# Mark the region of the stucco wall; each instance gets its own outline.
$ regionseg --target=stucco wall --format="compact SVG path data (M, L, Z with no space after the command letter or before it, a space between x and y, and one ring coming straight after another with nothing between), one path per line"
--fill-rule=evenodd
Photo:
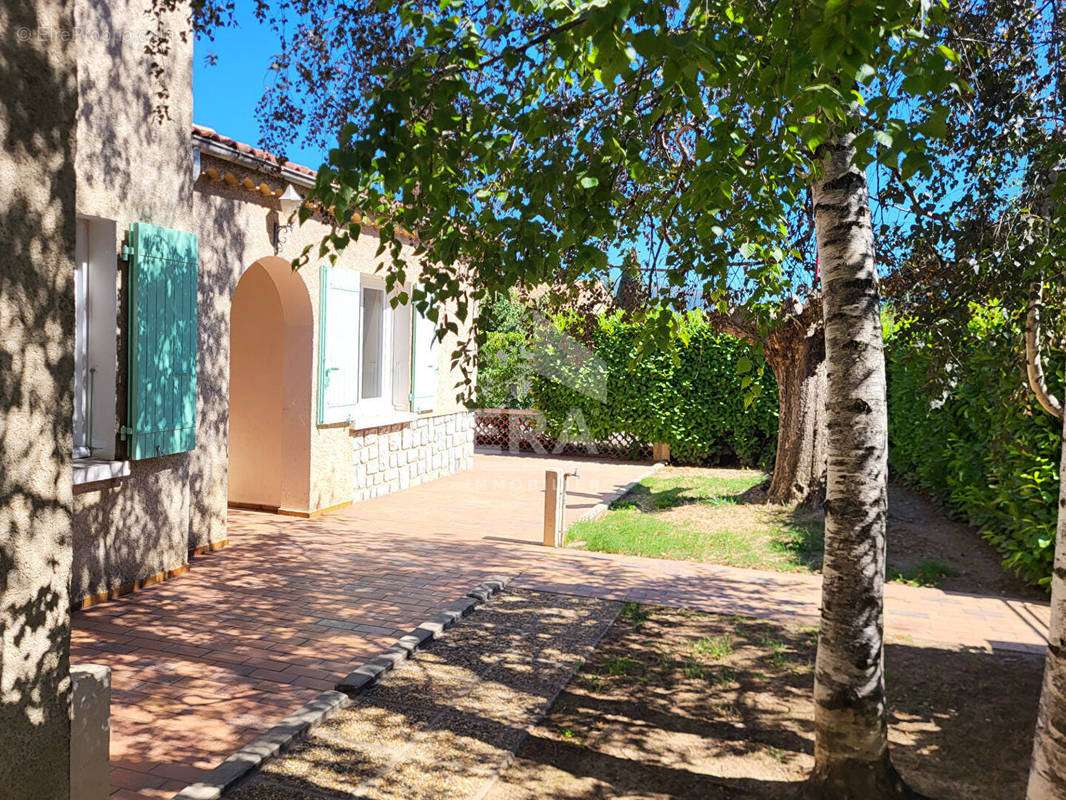
M204 486L224 482L227 461L229 339L231 299L243 271L260 259L273 258L273 225L277 217L276 200L242 186L245 179L283 190L286 181L204 154L201 159L201 170L233 175L235 184L203 175L196 184L194 202L201 243L201 342L210 330L211 358L201 360L200 382L204 396L197 451L203 450ZM347 423L319 426L314 412L308 426L310 447L310 483L305 505L287 508L294 511L316 511L352 501L359 493L353 478L353 442ZM438 398L432 415L450 415L463 410L453 388L460 374L452 369L450 357L458 337L450 334L438 349ZM318 267L310 264L291 277L303 282L311 304L313 324L311 338L312 371L310 385L312 411L317 406L320 275ZM381 260L376 254L378 240L372 229L365 229L363 237L350 245L336 265L368 274L374 273ZM292 261L307 245L317 245L329 227L315 219L289 230L276 258Z
M79 66L76 171L77 213L115 221L118 316L115 322L117 342L117 375L116 453L125 453L125 443L118 438L119 421L126 419L127 268L117 257L130 223L142 221L183 230L192 230L193 157L188 134L192 121L192 42L171 36L169 57L164 59L169 118L157 119L154 112L159 102L149 66L154 59L143 52L153 20L150 0L110 0L106 3L76 0L73 13L80 33L76 43ZM77 599L182 566L187 560L189 532L205 514L191 488L193 458L188 453L133 462L127 479L75 487L73 596ZM179 15L164 18L163 25L177 33L185 23Z
M116 254L131 223L138 220L199 234L200 247L198 302L198 382L196 448L191 452L132 462L129 477L75 487L72 594L76 600L108 592L184 566L191 550L215 546L226 540L229 409L230 331L232 298L243 273L254 264L262 264L282 291L282 304L304 304L306 318L298 331L285 330L281 509L306 514L349 502L354 497L353 445L347 425L317 426L314 412L317 381L319 270L312 266L294 274L287 265L306 245L318 243L329 228L314 220L289 232L279 254L274 252L273 232L278 200L240 185L245 180L283 190L287 182L258 170L203 154L199 177L194 176L191 75L192 44L173 35L165 65L168 118L153 118L157 100L144 48L151 16L144 13L151 0L99 3L77 0L74 14L85 35L78 43L80 95L76 162L77 213L116 221ZM123 459L126 449L118 428L126 420L128 291L126 263L115 258L118 275L116 455ZM456 336L450 336L438 349L440 377L435 415L460 411L453 387L459 377L449 364ZM378 265L376 237L369 231L341 258L339 266L372 274ZM235 186L202 174L211 169L236 176ZM178 32L184 21L172 18L163 24Z
M71 470L73 397L75 188L73 147L76 104L76 56L68 37L74 26L68 5L50 0L28 0L4 5L0 55L0 183L4 188L0 203L0 701L0 795L29 800L67 798L69 786L69 583L71 564Z
M229 450L228 501L269 507L280 505L281 484L284 375L284 320L280 295L267 271L259 264L251 266L241 280L234 296L231 327Z

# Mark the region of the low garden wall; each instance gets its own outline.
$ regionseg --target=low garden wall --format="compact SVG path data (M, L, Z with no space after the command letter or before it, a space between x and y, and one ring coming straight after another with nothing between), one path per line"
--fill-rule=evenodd
M474 446L490 452L531 453L542 455L585 456L640 460L653 457L654 445L626 432L616 432L599 440L579 435L573 440L548 433L545 414L534 410L491 408L474 411Z
M474 443L472 414L467 412L421 417L407 422L351 431L355 477L353 498L355 502L382 495L472 468Z

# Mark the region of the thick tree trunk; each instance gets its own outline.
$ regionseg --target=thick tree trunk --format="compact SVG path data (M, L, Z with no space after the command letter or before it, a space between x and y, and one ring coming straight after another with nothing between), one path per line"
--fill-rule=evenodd
M824 331L820 314L810 314L807 310L819 305L820 298L814 297L803 312L784 321L768 338L765 348L767 361L776 379L779 397L779 418L777 447L771 483L767 497L768 503L783 504L802 503L819 507L824 502L826 475L826 433L825 402L826 380Z
M821 263L827 375L827 443L828 459L822 608L815 676L815 767L805 787L804 797L837 800L874 800L914 797L889 762L883 664L883 590L885 575L885 530L887 507L887 431L886 390L879 296L867 186L864 172L853 165L853 136L845 135L825 145L824 174L812 187L818 250Z
M785 299L776 322L767 336L753 318L738 309L727 315L711 309L707 316L717 330L747 341L761 348L778 385L779 413L777 450L767 502L778 504L802 503L820 507L824 499L826 464L824 333L820 295L814 293L804 302L794 295Z
M1060 800L1066 796L1066 426L1064 426L1061 464L1058 520L1051 590L1051 614L1046 661L1034 740L1033 756L1027 792L1027 800Z

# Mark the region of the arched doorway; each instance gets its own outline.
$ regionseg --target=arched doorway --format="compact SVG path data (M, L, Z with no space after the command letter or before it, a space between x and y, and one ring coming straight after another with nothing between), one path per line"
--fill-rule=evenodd
M264 258L250 266L238 282L231 307L228 501L233 506L304 511L309 503L312 357L313 340L311 303L305 283L282 258Z

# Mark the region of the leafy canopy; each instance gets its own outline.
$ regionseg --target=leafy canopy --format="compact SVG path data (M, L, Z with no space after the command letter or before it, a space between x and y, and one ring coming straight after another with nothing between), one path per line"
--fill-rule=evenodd
M951 6L942 36L959 56L958 70L973 88L966 103L951 103L946 95L936 99L948 111L945 134L930 143L928 155L938 167L929 174L916 176L891 199L914 215L914 224L898 247L901 256L885 287L898 313L915 321L907 330L920 333L924 346L936 349L942 363L958 363L956 352L970 335L974 304L998 303L1013 313L1025 309L1030 297L1029 281L1043 279L1048 306L1060 305L1066 295L1066 275L1060 266L1066 256L1066 239L1062 235L1065 220L1066 174L1058 167L1066 156L1066 45L1059 4L1035 0L963 0ZM1045 316L1047 327L1063 331L1061 314Z
M395 12L407 56L378 72L367 97L340 130L339 142L320 171L311 197L335 224L334 234L299 260L333 256L359 234L366 219L379 224L382 253L391 256L390 286L409 280L401 245L415 232L415 251L424 266L415 302L425 304L427 295L459 298L457 317L466 317L474 301L515 285L607 275L612 254L633 243L649 220L669 243L661 304L686 307L696 291L722 304L742 284L750 308L769 308L777 302L804 256L807 188L819 169L819 146L845 131L857 133L857 161L864 166L876 157L906 176L929 173L928 143L943 134L947 110L923 99L961 94L967 86L954 72L955 53L930 33L946 21L944 6L933 5L924 19L919 4L904 0L735 0L724 4L629 0L470 2L447 0L437 5L413 1L381 6ZM441 329L458 330L455 319L441 319Z

